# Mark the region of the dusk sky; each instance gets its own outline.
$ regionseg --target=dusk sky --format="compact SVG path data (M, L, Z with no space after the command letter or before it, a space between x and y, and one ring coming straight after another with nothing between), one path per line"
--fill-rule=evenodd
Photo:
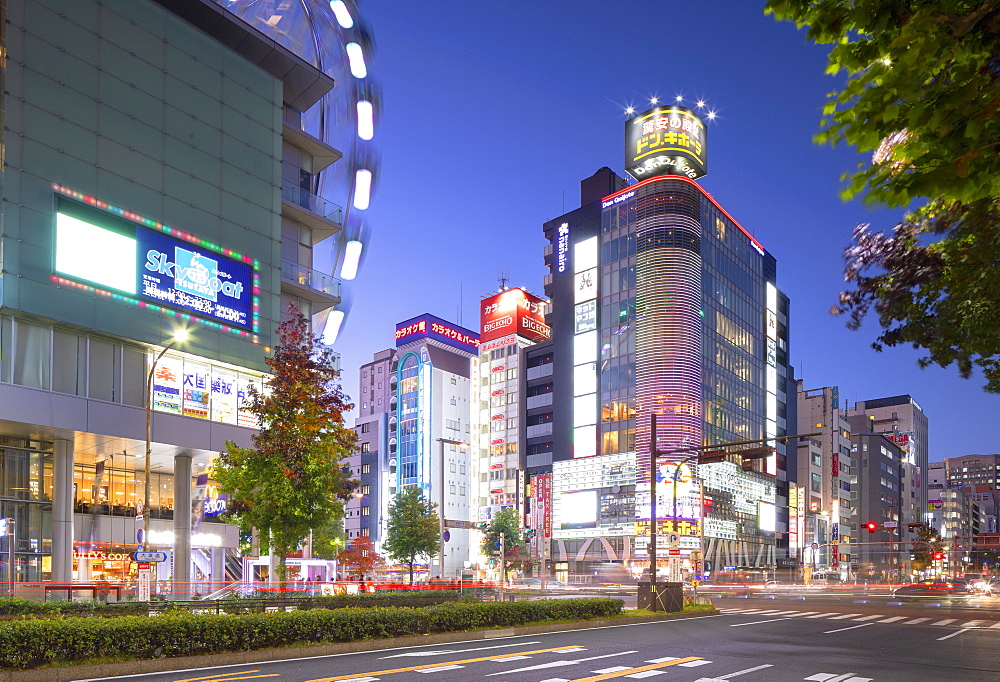
M901 212L869 210L859 201L845 203L840 199L841 175L867 159L846 147L831 148L813 143L826 94L840 82L824 73L826 48L807 43L804 30L764 15L763 2L720 0L683 3L646 0L515 0L503 3L438 0L434 2L365 2L362 7L375 35L376 53L369 72L382 86L383 114L376 131L382 169L370 212L373 233L360 275L350 286L351 309L336 348L341 354L344 389L353 399L358 391L358 366L394 343L394 324L426 311L478 331L478 301L496 290L502 269L512 284L543 294L542 223L579 206L579 182L604 165L622 174L624 109L631 104L641 111L653 95L668 103L680 94L686 106L702 98L718 117L709 125L708 174L699 183L778 259L778 286L791 298L791 352L796 374L808 388L837 385L848 402L910 393L929 416L930 459L998 451L1000 397L983 392L981 376L963 381L954 368L918 368L919 352L906 348L872 351L877 325L853 333L828 312L843 285L841 253L859 221L889 230Z

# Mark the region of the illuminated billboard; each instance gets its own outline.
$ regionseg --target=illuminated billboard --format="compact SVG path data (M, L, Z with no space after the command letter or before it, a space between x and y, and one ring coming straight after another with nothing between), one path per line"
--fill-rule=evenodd
M186 241L172 237L158 229L149 229L132 220L89 208L75 202L60 200L56 214L54 271L57 275L94 285L132 298L183 311L204 319L245 330L252 330L254 277L252 260L241 262L204 246L201 240Z
M434 339L451 346L462 351L478 355L478 349L480 342L479 335L472 331L453 324L429 314L425 314L397 324L395 334L397 347L424 338Z
M564 492L560 493L560 510L559 514L560 520L560 529L579 529L596 527L598 518L598 499L596 490L584 490L586 491Z
M485 342L516 333L537 342L542 342L551 338L551 331L544 321L546 301L520 288L511 288L481 301L481 340Z
M707 174L707 128L701 120L691 109L677 105L666 105L652 108L626 121L625 136L626 141L625 170L637 180L641 180L660 175L681 175L695 180Z

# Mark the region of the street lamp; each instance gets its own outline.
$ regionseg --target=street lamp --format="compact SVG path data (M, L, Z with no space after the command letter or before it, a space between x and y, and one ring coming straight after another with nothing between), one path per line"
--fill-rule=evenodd
M444 534L445 530L445 506L444 501L445 479L445 454L444 447L445 443L457 445L463 450L470 445L465 442L443 438L436 438L440 445L440 481L439 504L439 557L438 561L439 569L439 574L438 578L444 579L444 568L445 546Z
M173 334L171 342L161 350L154 360L149 370L146 391L146 427L144 472L145 471L143 522L143 548L149 547L149 540L151 509L150 505L151 499L151 440L152 418L153 386L154 373L158 362L162 359L163 355L177 344L186 341L189 335L188 330L179 327Z

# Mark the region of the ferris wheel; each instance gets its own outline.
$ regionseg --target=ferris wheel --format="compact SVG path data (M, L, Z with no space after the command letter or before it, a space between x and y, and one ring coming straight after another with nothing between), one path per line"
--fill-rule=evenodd
M371 231L367 215L377 182L379 158L374 145L375 131L381 105L378 87L368 71L375 48L371 33L360 12L357 0L213 0L333 79L336 85L318 103L302 114L302 129L342 152L342 158L316 175L311 191L344 207L343 230L314 246L314 268L345 280L353 280L358 272ZM342 294L342 303L313 317L314 331L328 343L333 343L351 302Z

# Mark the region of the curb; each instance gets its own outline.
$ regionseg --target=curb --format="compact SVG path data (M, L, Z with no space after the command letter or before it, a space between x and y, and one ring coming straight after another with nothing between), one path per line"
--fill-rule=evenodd
M475 640L487 640L522 635L530 635L573 630L659 622L719 614L717 610L690 613L594 620L499 629L430 634L384 639L238 652L104 664L40 669L0 673L0 682L61 682L127 675L148 674L195 668L247 664L348 653L356 653L388 649Z

